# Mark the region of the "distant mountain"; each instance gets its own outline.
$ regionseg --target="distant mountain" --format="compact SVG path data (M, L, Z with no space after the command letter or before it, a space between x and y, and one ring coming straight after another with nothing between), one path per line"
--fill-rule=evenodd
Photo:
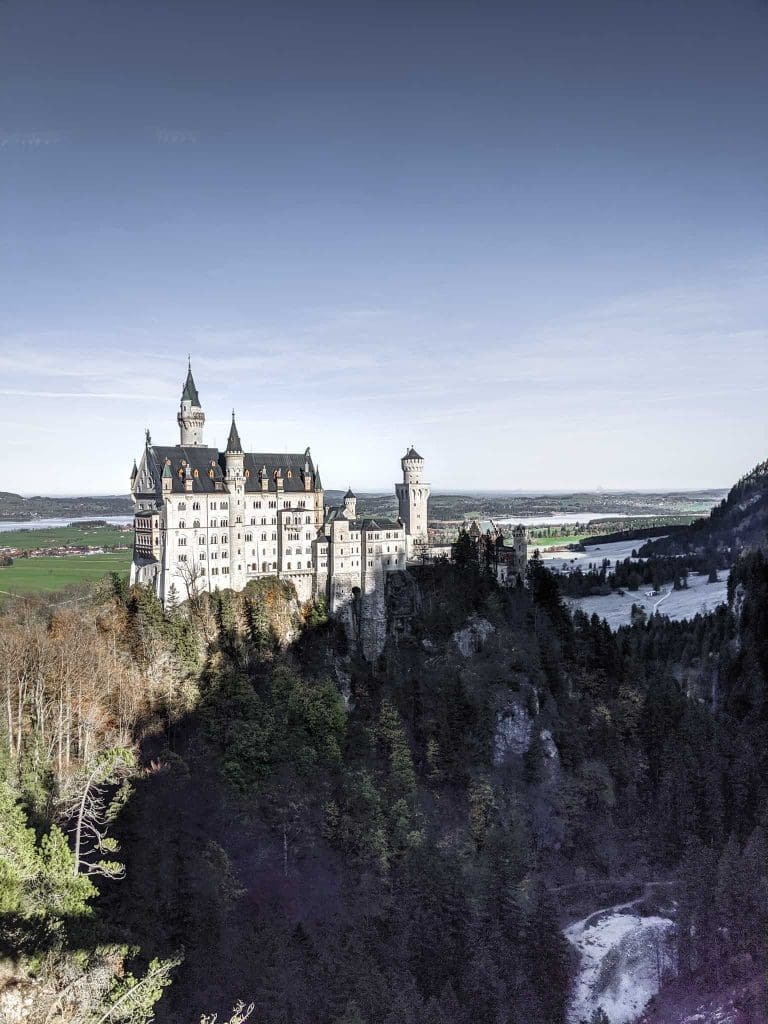
M708 517L696 520L689 526L676 529L670 536L646 546L643 551L647 550L657 554L666 553L673 554L694 551L713 551L729 549L735 553L766 546L768 539L768 459L757 466L738 481L723 500L712 511Z
M55 518L103 517L107 516L130 515L133 510L129 495L119 496L47 497L43 496L24 497L16 493L0 491L0 521L16 521L33 522L38 519Z

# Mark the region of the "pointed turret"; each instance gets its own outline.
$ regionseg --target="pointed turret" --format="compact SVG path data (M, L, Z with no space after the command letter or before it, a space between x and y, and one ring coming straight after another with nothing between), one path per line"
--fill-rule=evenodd
M235 412L233 408L232 415L232 421L229 434L226 451L229 453L242 453L243 450L235 420Z
M235 419L235 413L233 409L232 420L225 455L226 478L229 483L241 485L244 473L244 455Z
M205 416L202 409L199 396L191 370L191 360L188 364L188 372L181 396L180 410L177 416L177 421L180 428L180 446L185 447L203 446L203 429L205 421Z
M200 407L200 400L191 370L191 358L188 362L188 372L182 394L182 401L187 400L194 406Z

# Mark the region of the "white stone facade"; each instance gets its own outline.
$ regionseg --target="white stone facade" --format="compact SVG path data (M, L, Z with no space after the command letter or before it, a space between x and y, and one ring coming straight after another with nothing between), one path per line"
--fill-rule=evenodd
M357 518L355 497L350 490L339 507L326 508L319 472L308 449L302 454L244 453L233 418L226 452L204 446L203 434L205 418L190 369L185 383L179 414L180 444L171 447L153 445L148 432L143 456L130 477L135 510L135 540L130 582L151 585L163 604L184 601L198 592L222 589L243 590L250 580L273 575L293 581L300 601L325 596L332 612L337 612L360 596L381 594L386 573L403 570L416 542L426 544L428 486L421 483L423 460L411 450L402 460L404 483L395 485L401 510L401 520Z

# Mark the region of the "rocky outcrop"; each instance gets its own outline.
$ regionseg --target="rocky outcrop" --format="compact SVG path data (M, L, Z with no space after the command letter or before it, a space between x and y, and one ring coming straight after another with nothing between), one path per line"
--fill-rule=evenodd
M498 766L504 763L511 757L524 755L530 747L534 733L534 719L522 696L514 695L505 699L497 709L495 715L495 725L493 743L493 764Z
M489 621L474 614L468 621L466 626L453 634L452 639L462 657L468 658L482 651L489 637L496 633L496 629Z

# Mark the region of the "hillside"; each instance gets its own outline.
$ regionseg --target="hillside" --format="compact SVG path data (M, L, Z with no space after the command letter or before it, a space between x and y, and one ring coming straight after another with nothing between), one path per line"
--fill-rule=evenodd
M679 554L692 553L713 554L726 551L735 556L743 552L765 546L768 535L768 459L757 466L738 481L719 505L714 508L708 517L697 520L689 526L675 529L670 536L646 545L640 554Z
M22 1024L14 999L23 997L42 1021L90 1024L126 994L127 977L148 1004L112 1020L189 1024L214 1011L224 1022L238 999L255 1003L253 1021L268 1024L566 1024L571 985L580 968L562 929L582 917L581 934L628 929L590 969L602 988L579 1003L588 1013L616 988L633 988L641 960L651 993L661 972L634 929L655 928L665 956L704 997L711 977L720 985L749 984L764 956L768 779L766 728L768 568L759 554L733 570L734 607L686 624L655 619L619 633L563 607L551 574L534 565L528 589L500 590L472 559L403 573L387 591L388 642L382 658L368 664L320 605L300 607L289 583L267 579L239 594L224 592L164 612L149 592L119 584L93 593L91 602L62 610L42 602L10 602L0 616L0 637L8 670L0 680L10 726L0 750L0 842L0 1018ZM103 818L103 861L90 833L73 882L73 854L58 826L70 830L73 802L94 770L101 772L100 800L119 799ZM79 989L96 985L96 1013L69 1015ZM95 888L86 876L103 863ZM50 668L33 686L40 663Z
M133 510L130 496L103 496L59 497L36 496L24 497L16 493L0 491L0 521L13 522L31 522L39 519L54 518L73 518L131 515Z

